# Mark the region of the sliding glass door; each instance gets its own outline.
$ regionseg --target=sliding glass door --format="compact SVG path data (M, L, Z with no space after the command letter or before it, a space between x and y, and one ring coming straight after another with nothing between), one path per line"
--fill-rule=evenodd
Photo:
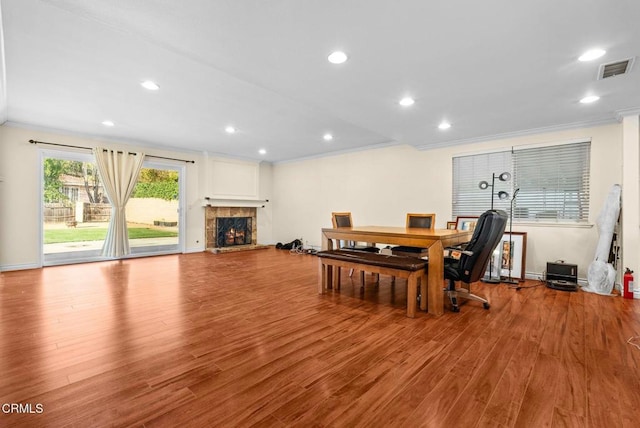
M111 214L111 208L91 154L48 150L42 150L42 243L43 265L67 264L103 260L102 250ZM184 167L146 161L133 194L127 205L126 212L131 253L128 257L182 252L181 230L183 230L181 208L183 199L181 190Z
M42 207L43 265L48 265L102 260L101 251L107 231L111 210L91 154L51 151L42 151Z
M180 167L145 161L133 193L127 204L126 213L130 247L133 255L150 255L182 252L181 235L182 223L181 212L181 190L183 167Z

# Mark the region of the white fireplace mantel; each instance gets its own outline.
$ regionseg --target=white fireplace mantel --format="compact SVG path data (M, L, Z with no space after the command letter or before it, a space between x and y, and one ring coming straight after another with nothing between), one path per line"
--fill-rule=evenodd
M228 198L219 198L205 197L204 200L203 206L220 207L249 207L264 208L266 204L269 200L240 199Z

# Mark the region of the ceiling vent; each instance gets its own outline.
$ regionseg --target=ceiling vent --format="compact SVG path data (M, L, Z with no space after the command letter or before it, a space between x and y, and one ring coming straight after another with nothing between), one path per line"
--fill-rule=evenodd
M598 75L598 80L604 79L628 73L630 71L634 61L634 58L628 58L628 59L600 65Z

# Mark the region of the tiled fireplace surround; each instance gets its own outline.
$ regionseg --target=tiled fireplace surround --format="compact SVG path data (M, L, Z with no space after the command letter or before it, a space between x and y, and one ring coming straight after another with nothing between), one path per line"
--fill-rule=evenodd
M227 207L205 206L205 213L206 247L209 251L215 252L238 251L257 248L257 208L253 207ZM250 217L252 226L251 238L251 244L220 248L217 248L216 239L216 219L219 217Z

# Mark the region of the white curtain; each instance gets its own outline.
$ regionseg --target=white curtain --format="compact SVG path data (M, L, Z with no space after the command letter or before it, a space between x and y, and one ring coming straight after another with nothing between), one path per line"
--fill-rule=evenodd
M93 149L99 173L106 193L112 206L112 212L108 232L102 250L103 257L120 257L130 253L125 211L126 204L135 186L144 158L144 153L131 154L126 152L119 152L98 147Z

